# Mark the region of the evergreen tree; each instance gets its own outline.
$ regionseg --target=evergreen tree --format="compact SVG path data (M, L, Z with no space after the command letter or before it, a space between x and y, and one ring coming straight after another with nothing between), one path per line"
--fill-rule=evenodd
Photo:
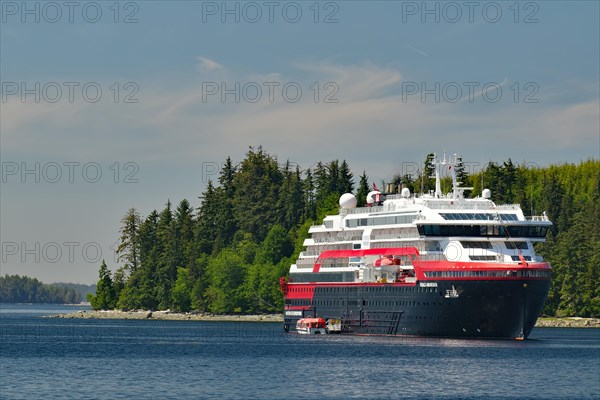
M130 208L121 221L122 224L120 242L117 251L119 261L124 260L126 261L127 268L131 271L135 271L139 264L140 251L139 244L139 227L141 223L141 217L135 208Z
M194 231L193 210L189 203L185 198L179 204L175 212L174 224L175 244L174 242L175 249L174 264L177 266L189 266L195 261L194 240Z
M218 208L217 226L219 227L218 236L219 234L225 245L230 244L237 229L234 211L234 206L233 201L235 194L235 189L234 180L236 172L236 168L233 164L230 157L227 158L222 168L219 180L222 190L222 198L219 199Z
M419 176L417 189L421 191L422 189L423 193L427 193L431 190L435 190L435 166L433 162L435 155L434 153L429 153L424 161L422 174Z
M458 184L463 187L469 187L469 175L465 168L462 156L457 156L456 160L457 162L455 169L455 173ZM471 191L466 189L463 193L464 193L464 197L470 197Z
M304 209L304 203L302 182L299 168L291 172L289 160L284 167L283 172L283 181L279 193L279 197L277 206L279 214L277 222L288 230L296 226L302 216Z
M142 224L140 230L141 266L138 272L133 274L128 282L130 287L134 294L135 301L133 302L134 308L148 309L153 310L157 308L158 304L156 297L157 268L159 263L161 251L161 244L158 237L158 227L159 215L157 211L153 210Z
M356 195L357 201L357 205L358 207L362 207L366 205L366 197L367 195L370 191L369 185L368 178L365 171L362 172L364 173L360 176L359 187Z
M213 244L219 234L219 205L221 201L221 191L214 188L212 181L209 181L201 199L201 205L198 211L196 222L196 244L199 253L210 254L213 250Z
M315 194L315 200L317 204L322 202L330 193L330 176L322 162L319 161L315 168L314 174Z
M168 309L171 302L171 289L176 279L177 269L176 261L177 257L175 253L177 248L176 243L176 238L174 230L173 215L171 209L171 203L168 201L164 210L160 213L157 228L157 235L161 245L161 250L158 261L156 276L156 295L159 309Z
M99 281L98 281L95 295L88 294L88 300L94 310L105 310L114 309L116 302L115 294L111 277L110 272L104 260L103 260L99 270Z
M346 193L352 193L354 188L353 176L347 163L346 160L343 160L340 166L339 171L339 180L337 190L340 195Z
M262 240L266 235L270 226L277 221L277 210L276 206L282 177L276 159L267 154L260 147L255 151L252 147L248 152L245 159L240 165L239 172L235 175L234 182L236 189L234 200L234 212L238 226L242 231L253 234L258 241Z
M303 217L304 220L311 220L316 218L316 209L315 190L315 186L311 169L309 168L306 172L306 176L303 182L304 202L305 207Z

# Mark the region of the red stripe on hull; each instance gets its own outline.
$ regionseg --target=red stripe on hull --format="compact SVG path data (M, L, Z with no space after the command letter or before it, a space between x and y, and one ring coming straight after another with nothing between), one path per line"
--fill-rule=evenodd
M473 262L427 261L417 261L413 263L417 280L500 280L537 279L546 280L550 277L536 277L523 275L523 272L530 271L551 271L551 267L549 263L545 262L522 264L505 264L497 263ZM426 278L425 273L430 272L437 272L435 271L452 272L458 272L463 271L472 273L474 271L493 271L506 272L508 276L451 276L443 277L435 276ZM515 271L518 276L511 276L507 273Z
M289 299L308 299L312 300L314 296L314 293L316 286L314 283L288 283L288 292L286 298Z

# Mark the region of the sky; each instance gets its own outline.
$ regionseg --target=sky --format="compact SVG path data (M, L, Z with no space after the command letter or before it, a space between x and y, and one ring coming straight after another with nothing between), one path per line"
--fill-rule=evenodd
M1 274L27 275L48 282L95 283L102 258L113 271L119 266L114 254L122 216L133 206L144 216L154 209L161 210L169 199L174 205L186 197L195 208L207 181L218 177L219 166L229 155L235 163L241 161L250 146L261 146L283 163L287 160L305 170L320 161L346 159L356 178L365 170L370 180L380 183L398 173L414 173L428 152L460 154L473 171L490 161L508 160L538 166L600 158L600 3L596 1L426 1L94 1L53 2L1 0L0 5L0 153L2 168L0 198Z

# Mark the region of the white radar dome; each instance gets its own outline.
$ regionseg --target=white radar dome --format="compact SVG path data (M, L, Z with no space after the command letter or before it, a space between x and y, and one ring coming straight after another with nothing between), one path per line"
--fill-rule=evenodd
M380 199L380 192L378 191L372 191L367 194L366 199L367 204L372 204L379 201Z
M490 190L486 188L487 189L483 189L482 193L482 197L486 199L492 198L491 197L491 192Z
M404 198L409 198L410 196L410 189L408 188L403 188L401 191L401 197Z
M349 193L345 193L340 197L339 202L340 207L347 209L355 208L357 204L357 200L355 196L353 194Z

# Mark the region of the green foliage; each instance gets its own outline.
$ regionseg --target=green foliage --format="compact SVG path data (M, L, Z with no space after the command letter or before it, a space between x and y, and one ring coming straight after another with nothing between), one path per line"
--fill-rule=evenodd
M244 279L247 269L240 256L232 249L225 249L217 256L211 259L208 264L207 272L209 280L209 284L205 295L208 302L208 311L219 314L226 313L233 313L235 309L243 307L242 297Z
M370 191L369 185L368 178L365 171L362 172L364 173L360 176L359 187L356 195L357 201L357 206L360 207L364 207L366 204L366 197Z
M186 311L190 309L191 304L192 300L191 296L192 282L190 278L190 274L188 269L183 268L178 268L177 279L173 288L172 293L172 303L174 310L179 311Z
M135 208L130 208L122 219L121 237L117 251L120 261L125 259L128 270L135 271L139 264L140 251L139 234L139 229L141 222L141 217Z
M279 262L281 259L289 257L293 250L293 246L292 241L288 235L288 233L281 225L274 225L270 230L265 240L261 244L255 260L259 263L270 264L274 265Z
M90 301L91 305L94 310L106 310L115 308L117 300L113 286L113 282L107 266L104 260L103 260L99 270L99 280L97 284L96 295L88 295L88 300Z

